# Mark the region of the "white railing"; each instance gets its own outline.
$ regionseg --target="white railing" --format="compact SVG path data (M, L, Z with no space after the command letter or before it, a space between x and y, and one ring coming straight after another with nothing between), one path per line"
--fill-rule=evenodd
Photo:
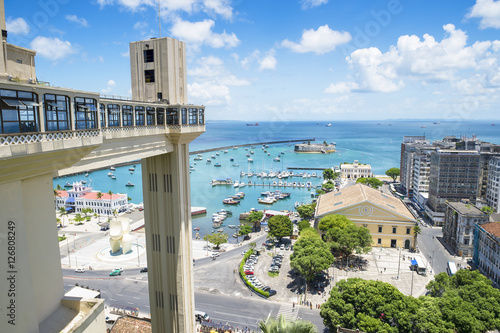
M38 133L26 133L4 134L0 134L0 146L4 146L42 142L46 142L62 140L77 139L94 137L98 137L104 134L112 134L112 137L123 137L147 135L152 135L161 133L162 131L167 132L171 130L177 131L182 129L203 130L205 125L203 124L185 124L183 125L154 125L136 126L114 127L109 127L100 129L96 129L69 131Z

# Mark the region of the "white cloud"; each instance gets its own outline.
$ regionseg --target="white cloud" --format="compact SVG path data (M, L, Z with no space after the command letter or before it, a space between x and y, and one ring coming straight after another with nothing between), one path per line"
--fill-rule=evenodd
M142 30L147 28L148 26L149 25L145 22L144 22L139 21L134 24L133 29L138 30Z
M70 42L61 40L58 38L52 38L37 36L30 44L31 48L37 51L37 55L54 60L57 60L68 57L70 55L76 53L76 49L72 46Z
M23 18L18 18L14 19L8 18L6 22L6 27L9 33L20 35L28 35L30 31L30 27L29 26Z
M192 98L197 101L201 101L205 105L226 105L230 103L231 99L229 89L227 86L219 84L212 82L206 82L202 83L195 83L187 85L188 91L188 95Z
M222 59L213 56L203 57L197 60L198 65L199 66L188 70L188 75L193 76L196 81L206 81L217 82L223 85L230 86L245 86L250 84L247 80L239 79L228 71L225 67Z
M354 82L341 82L337 83L333 83L323 91L326 93L335 94L345 94L358 89L358 85Z
M89 25L86 19L84 18L79 18L75 15L66 15L65 18L69 21L76 23L84 27L89 27Z
M102 93L105 94L109 94L113 89L116 85L116 82L113 80L109 80L107 83L107 87L101 90Z
M231 19L233 15L233 9L230 5L230 1L226 0L203 0L204 7L205 7L205 12L218 14L226 19Z
M328 3L328 0L300 0L301 5L302 9L306 9L315 7Z
M341 32L330 29L328 25L324 25L319 27L316 31L314 29L306 30L303 33L301 40L299 44L292 42L287 39L281 42L281 46L288 48L295 52L300 53L313 52L317 54L322 54L330 52L334 50L336 46L347 43L352 39L351 35L347 32Z
M120 53L122 57L130 57L130 53L128 49L126 52L122 52Z
M490 0L477 0L475 5L471 8L469 12L466 16L466 18L480 18L480 29L493 28L500 29L500 1Z
M430 82L454 82L462 79L459 75L471 70L488 73L487 80L491 86L495 76L491 73L498 72L496 62L499 50L497 41L475 42L472 46L467 46L467 37L466 33L450 24L443 26L445 37L439 42L432 36L425 34L422 40L414 35L410 36L406 35L399 37L397 45L390 47L389 51L382 53L379 49L374 47L361 49L352 52L350 56L346 58L353 72L353 83L335 83L326 88L324 92L343 92L350 90L381 92L394 92L405 86L403 79L414 80L423 84ZM459 86L466 90L466 83L462 82Z
M225 31L220 34L213 32L212 29L215 24L214 20L207 20L196 22L191 22L179 20L172 26L171 31L172 36L178 38L183 41L194 46L207 45L214 48L228 47L228 48L237 46L240 42L234 33L228 34Z
M262 70L270 69L268 70L273 70L276 68L277 62L276 58L275 57L275 50L273 49L271 49L267 54L266 56L262 58L259 62L260 66L259 70L264 71Z

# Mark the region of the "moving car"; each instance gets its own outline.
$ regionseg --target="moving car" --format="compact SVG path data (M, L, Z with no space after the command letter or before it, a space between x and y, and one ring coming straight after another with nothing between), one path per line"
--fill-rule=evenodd
M116 276L121 275L122 271L120 269L116 269L112 271L109 275L110 276Z
M199 322L201 323L203 321L209 321L210 319L209 315L206 313L202 311L195 310L195 320L201 321Z
M75 272L80 273L84 273L85 272L85 268L81 267L82 268L77 268L76 267Z
M141 268L140 273L143 273L148 272L148 268L146 267L142 269Z

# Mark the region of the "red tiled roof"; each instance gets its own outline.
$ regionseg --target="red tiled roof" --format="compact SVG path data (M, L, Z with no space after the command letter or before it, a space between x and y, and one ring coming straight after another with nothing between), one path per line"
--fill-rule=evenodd
M97 193L99 192L90 192L81 197L90 200L97 200ZM125 194L112 194L111 196L111 200L114 200L119 199L125 197ZM100 200L110 200L110 195L107 193L102 193L102 196Z
M499 237L500 239L500 222L494 222L490 223L482 224L481 227L489 233L496 237Z
M68 192L65 190L59 190L58 192L57 190L58 196L59 197L63 198L68 197Z

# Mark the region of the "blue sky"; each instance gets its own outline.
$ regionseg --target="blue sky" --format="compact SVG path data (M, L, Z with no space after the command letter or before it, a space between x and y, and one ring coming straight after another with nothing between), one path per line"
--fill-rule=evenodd
M500 0L383 0L161 0L161 35L179 39L187 43L188 97L190 103L207 105L207 120L310 120L327 121L361 119L372 120L395 119L439 119L443 120L500 119L500 39ZM120 96L130 96L129 42L159 36L158 0L4 0L9 43L37 50L37 78L53 85Z

